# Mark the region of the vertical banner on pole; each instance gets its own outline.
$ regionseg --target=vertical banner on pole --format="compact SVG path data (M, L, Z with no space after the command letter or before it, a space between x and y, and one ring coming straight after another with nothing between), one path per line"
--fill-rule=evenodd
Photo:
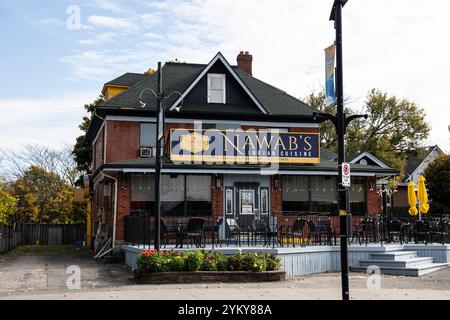
M326 97L325 101L326 105L336 104L335 81L334 82L335 66L335 54L336 48L334 44L325 49L325 73L326 77L325 82L325 89Z
M160 156L164 156L164 135L165 127L164 129L165 119L164 120L165 113L163 107L162 107L158 115L158 132L157 141L160 141L161 145L161 150L156 151L158 152L162 155Z

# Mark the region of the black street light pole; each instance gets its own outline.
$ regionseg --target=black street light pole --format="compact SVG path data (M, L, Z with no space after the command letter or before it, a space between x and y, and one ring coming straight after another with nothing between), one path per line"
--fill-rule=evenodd
M163 104L163 99L169 99L173 94L177 94L180 96L181 106L177 106L173 109L178 112L181 110L183 102L183 98L181 93L177 91L172 91L167 97L163 91L162 78L162 63L158 61L157 82L157 92L156 94L152 88L146 88L141 91L139 101L143 109L147 105L142 101L143 95L146 90L150 90L157 99L157 111L156 142L156 154L155 177L155 238L154 247L158 252L160 248L161 231L160 229L161 219L161 175L163 151L164 142L165 112Z
M164 108L162 104L164 97L164 93L162 90L162 69L161 62L158 62L157 86L157 110L156 147L156 156L155 179L155 211L156 215L155 222L155 243L154 248L158 251L160 250L160 246L161 232L160 228L161 210L161 175L162 163L161 159L162 145L162 141L164 138Z
M354 115L347 117L344 112L343 76L342 32L342 9L348 0L334 0L333 7L331 13L330 20L335 22L336 38L335 42L336 48L336 89L337 111L336 115L321 113L315 113L314 117L332 121L336 129L338 141L338 207L340 219L340 244L342 299L349 300L348 260L348 234L347 225L349 208L348 189L342 183L342 166L346 159L345 152L345 142L346 128L351 121L362 117L367 118L367 115Z

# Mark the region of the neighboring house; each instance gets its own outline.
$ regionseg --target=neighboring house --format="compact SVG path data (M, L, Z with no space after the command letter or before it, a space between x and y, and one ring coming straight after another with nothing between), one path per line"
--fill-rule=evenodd
M422 156L407 158L404 169L404 178L399 185L397 191L392 194L391 201L391 205L394 210L395 214L407 214L408 209L409 207L408 202L407 187L409 182L412 181L416 184L416 190L417 186L418 178L423 175L428 165L444 153L438 146L432 146L423 149Z
M163 90L167 95L178 91L163 101L166 110L162 186L162 216L195 216L221 218L240 218L238 223L249 223L247 217L252 217L257 211L262 215L271 213L278 215L284 212L337 213L337 161L334 154L320 148L319 123L313 115L314 109L283 91L252 76L252 55L242 52L237 57L238 66L231 66L220 52L207 64L165 63L162 69ZM92 172L94 232L99 224L106 224L111 232L116 224L116 244L124 240L124 217L135 214L154 214L155 195L154 180L156 145L156 99L151 90L157 92L157 75L126 74L105 85L106 102L97 107L87 134L87 139L93 146ZM398 174L396 170L390 168L368 153L352 163L352 186L349 193L351 211L354 215L381 213L380 199L376 186L377 179ZM114 210L118 216L114 222Z

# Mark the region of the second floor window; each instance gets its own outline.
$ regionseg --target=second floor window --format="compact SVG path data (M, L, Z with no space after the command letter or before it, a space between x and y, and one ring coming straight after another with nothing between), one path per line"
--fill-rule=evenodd
M226 83L225 78L226 80L225 74L208 74L208 103L218 103L225 104L226 102Z
M140 147L152 147L152 148L156 147L156 123L141 123L140 126Z

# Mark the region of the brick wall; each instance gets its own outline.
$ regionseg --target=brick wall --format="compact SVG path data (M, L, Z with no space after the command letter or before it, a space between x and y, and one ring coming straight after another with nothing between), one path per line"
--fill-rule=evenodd
M106 150L106 159L107 163L128 160L137 159L139 155L140 139L140 122L122 121L107 121L107 130L106 137L107 135Z
M368 177L367 179L366 177L367 207L367 212L370 214L380 214L383 212L382 203L382 199L377 190L376 183L376 178L374 177Z
M409 207L408 198L407 187L405 186L399 186L396 193L395 191L392 195L392 207L397 207L404 208Z
M279 215L282 211L282 200L281 181L281 177L278 175L276 175L271 177L270 186L270 194L271 210L274 214ZM279 183L279 188L275 188L274 183L274 179L278 179Z
M211 183L212 187L212 208L214 219L216 220L219 218L223 217L224 211L224 192L223 188L217 188L216 185L215 181L216 177L214 175L211 177L212 181ZM223 183L223 175L218 175L218 176L222 181Z
M94 144L93 149L93 166L94 170L98 169L103 163L103 158L104 146L103 148L104 140L104 129L102 129L99 134L97 139Z
M123 174L119 174L118 179L119 188L118 189L118 200L116 230L116 240L120 241L124 240L124 220L125 216L129 215L130 211L131 189L131 178L130 174L125 174L125 178L127 182L127 188L121 188L122 178Z

